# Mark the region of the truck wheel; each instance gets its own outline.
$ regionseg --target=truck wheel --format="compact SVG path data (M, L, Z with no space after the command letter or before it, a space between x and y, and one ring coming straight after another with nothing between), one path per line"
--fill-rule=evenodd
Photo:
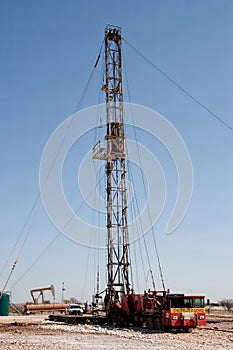
M146 320L146 327L151 330L155 329L154 328L154 318L152 317L148 317Z
M127 322L126 317L124 314L119 314L118 316L117 323L119 327L125 327L127 326Z
M193 328L186 328L183 330L187 333L191 333L193 330Z
M162 329L161 325L161 321L159 317L156 317L154 320L154 329L158 331L161 331L161 327Z
M113 314L111 318L111 322L114 328L118 325L117 324L118 319L117 315Z

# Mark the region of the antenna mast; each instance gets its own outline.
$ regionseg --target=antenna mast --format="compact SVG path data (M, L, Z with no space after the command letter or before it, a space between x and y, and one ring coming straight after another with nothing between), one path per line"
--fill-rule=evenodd
M101 159L106 161L106 190L107 212L107 220L106 224L107 230L107 247L108 255L107 270L108 274L107 289L107 293L111 301L120 294L125 294L130 291L129 272L129 242L128 233L127 210L126 168L126 161L123 108L122 69L121 44L121 28L108 25L105 29L105 83L102 89L105 93L106 97L106 134L104 147L99 141L94 148L93 159Z

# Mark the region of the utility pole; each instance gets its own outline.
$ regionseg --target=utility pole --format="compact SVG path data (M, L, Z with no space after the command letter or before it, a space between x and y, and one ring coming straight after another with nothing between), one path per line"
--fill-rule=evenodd
M107 294L111 302L122 294L129 293L130 289L129 272L129 243L128 232L127 209L126 169L126 157L124 127L123 100L122 77L121 37L121 28L113 26L107 26L105 29L105 83L102 89L105 93L106 99L106 133L104 146L99 141L93 150L93 158L98 159L105 160L106 164L106 191L107 213L106 225L107 229L107 247L108 255L107 270L108 274L107 289Z
M64 298L65 286L63 281L62 283L62 300L61 301L63 305L64 302Z

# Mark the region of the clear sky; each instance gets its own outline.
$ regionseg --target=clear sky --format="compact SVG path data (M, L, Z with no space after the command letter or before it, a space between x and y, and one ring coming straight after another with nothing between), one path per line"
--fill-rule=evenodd
M74 112L98 54L103 38L105 25L109 23L121 26L124 38L190 93L232 127L233 93L233 45L233 2L229 0L207 0L203 1L171 0L140 1L136 0L103 1L57 0L25 1L1 0L0 5L0 73L1 79L0 92L1 140L0 155L1 159L0 264L0 273L19 236L26 219L39 192L39 166L45 144L55 129ZM191 204L183 221L172 235L165 234L165 226L173 205L177 188L177 176L164 151L158 147L158 153L168 185L167 201L164 212L155 229L166 286L174 292L201 293L215 302L223 298L233 298L232 265L233 188L232 183L233 167L231 154L233 147L233 131L222 124L173 85L134 52L123 41L123 51L131 102L147 106L161 113L181 134L190 153L194 174L194 186ZM101 288L105 287L105 254L78 244L61 235L48 247L58 232L47 216L40 200L34 210L32 227L7 288L12 291L14 303L30 300L29 289L55 284L56 300L60 302L62 281L65 285L67 298L74 296L81 300L91 299L96 279L96 267L99 258ZM82 159L78 156L81 145L74 147L64 171L64 187L75 209L79 204L80 198L71 195L77 183L76 173ZM101 75L100 68L93 78L80 108L88 107L98 103ZM19 252L26 234L25 230L0 278L0 290L4 286L12 265ZM151 248L151 263L156 270L157 263ZM156 280L160 284L157 271L155 273ZM151 239L148 233L147 238L149 247ZM47 247L42 257L35 261ZM143 292L143 279L140 283Z

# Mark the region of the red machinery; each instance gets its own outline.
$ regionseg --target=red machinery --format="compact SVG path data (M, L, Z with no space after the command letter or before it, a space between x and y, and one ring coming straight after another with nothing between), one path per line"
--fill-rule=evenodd
M204 305L204 296L186 296L183 294L170 294L169 291L150 291L139 294L130 293L127 295L121 295L121 301L116 299L114 303L109 305L108 315L111 322L119 326L125 326L131 323L140 326L145 325L148 329L163 330L180 329L188 331L198 326L202 326L206 325L206 317Z

